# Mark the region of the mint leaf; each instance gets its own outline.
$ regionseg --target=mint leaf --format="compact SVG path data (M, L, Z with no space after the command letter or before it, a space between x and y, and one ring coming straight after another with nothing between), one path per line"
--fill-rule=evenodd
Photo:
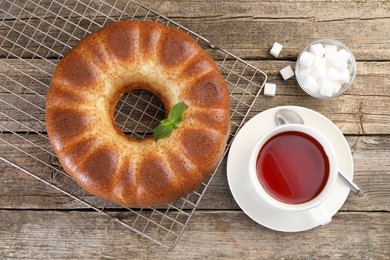
M169 112L167 119L163 119L159 125L153 130L154 139L157 140L164 138L170 135L174 129L177 129L180 122L181 122L185 108L185 106L184 102L181 102L173 106Z
M153 133L155 140L158 140L167 137L172 133L173 129L171 126L168 126L161 124L154 129Z
M172 124L176 124L176 125L181 122L183 114L185 109L185 105L184 102L180 102L173 106L169 113L168 118L167 118Z
M169 126L171 125L171 122L167 119L163 119L161 122L162 125Z

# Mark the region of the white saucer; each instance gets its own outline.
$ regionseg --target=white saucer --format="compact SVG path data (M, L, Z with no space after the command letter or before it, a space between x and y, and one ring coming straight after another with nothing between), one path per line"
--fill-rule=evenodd
M275 115L278 110L282 108L287 108L295 111L302 116L306 124L316 129L328 138L333 145L337 155L339 168L349 177L352 179L353 175L353 160L349 146L341 131L328 119L317 112L306 108L293 106L286 106L284 107L276 107L265 111L255 116L246 123L237 134L231 146L227 161L227 176L230 189L236 201L243 211L251 218L258 223L273 230L288 232L295 232L307 230L318 226L308 211L294 212L290 212L275 208L266 203L260 198L252 187L249 177L248 168L250 154L257 140L264 134L271 129L276 126ZM333 191L323 203L328 211L333 216L341 208L348 196L350 190L342 180L338 179Z

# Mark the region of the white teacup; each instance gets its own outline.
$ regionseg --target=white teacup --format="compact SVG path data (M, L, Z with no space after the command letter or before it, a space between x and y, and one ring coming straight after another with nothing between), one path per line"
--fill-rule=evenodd
M287 211L309 211L314 220L319 224L324 225L330 222L332 217L322 204L332 191L336 183L338 175L337 159L335 151L329 141L320 133L316 130L308 126L299 124L289 124L276 127L269 131L258 140L250 156L249 167L250 178L254 188L260 197L271 206ZM310 170L310 177L317 183L321 181L321 185L318 189L317 195L304 202L296 202L282 201L281 197L270 192L270 185L277 190L279 184L268 185L265 176L266 172L262 171L262 175L258 178L257 161L260 151L264 155L272 142L275 146L277 151L281 151L288 150L285 155L272 159L273 163L278 170L274 170L274 166L269 172L294 172L286 168L286 163L283 165L278 165L278 161L283 159L294 160L294 153L298 154L305 145L300 146L296 145L292 146L284 145L279 149L274 141L268 142L270 140L276 140L282 135L291 135L302 135L308 140L305 141L312 142L317 147L322 156L323 160L322 166L327 165L323 170L324 173L318 174ZM279 179L283 180L283 184L291 190L291 194L296 193L294 185L301 190L306 184L295 185L295 174L293 178L284 178L282 173ZM303 183L308 180L303 178L299 174L297 175L302 179ZM317 174L322 180L315 180ZM279 143L283 144L282 140L287 141L287 139L280 139ZM316 167L315 163L311 163L311 168ZM291 161L295 165L301 165L297 162ZM273 157L271 152L267 158ZM277 173L269 176L274 176L279 174ZM290 183L286 183L290 180L294 180ZM296 172L306 172L297 170ZM284 166L285 170L280 168ZM314 162L321 162L317 160ZM308 136L312 138L306 138Z

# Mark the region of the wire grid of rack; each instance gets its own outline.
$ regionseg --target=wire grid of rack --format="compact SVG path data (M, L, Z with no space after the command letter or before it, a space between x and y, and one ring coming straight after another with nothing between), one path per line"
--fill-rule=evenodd
M85 36L111 22L125 19L154 21L183 30L193 38L212 55L228 84L231 100L232 133L228 142L225 155L236 133L247 119L247 115L260 92L267 78L266 74L234 55L211 44L208 40L162 15L134 1L103 1L95 0L85 1L69 0L61 1L35 0L21 1L1 0L0 5L0 63L0 160L41 181L74 199L80 208L91 208L111 218L133 231L165 247L172 248L176 245L208 186L214 174L202 184L200 188L179 200L161 207L145 208L127 208L100 199L82 190L61 168L48 140L45 129L45 95L50 83L52 73L59 59ZM127 93L118 103L115 113L116 124L127 134L136 138L145 138L165 115L164 107L157 97L145 91Z

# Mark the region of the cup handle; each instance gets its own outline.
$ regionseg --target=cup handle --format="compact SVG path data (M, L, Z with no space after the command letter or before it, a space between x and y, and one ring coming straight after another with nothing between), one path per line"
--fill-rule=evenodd
M318 206L309 210L311 215L316 222L321 225L325 225L327 224L331 221L332 217L329 213L325 208L325 207L321 205L319 206Z

